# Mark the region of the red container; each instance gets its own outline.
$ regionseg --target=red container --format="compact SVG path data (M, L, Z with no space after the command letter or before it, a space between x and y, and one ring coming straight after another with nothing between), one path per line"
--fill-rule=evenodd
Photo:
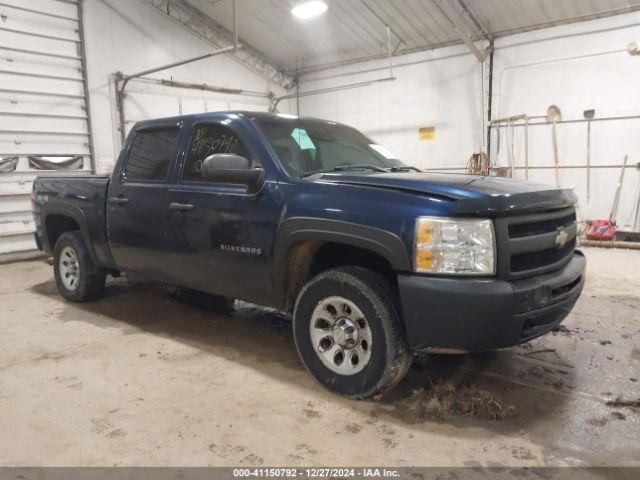
M591 240L613 240L615 236L615 224L609 220L591 220L588 224L588 228L586 233L586 237Z

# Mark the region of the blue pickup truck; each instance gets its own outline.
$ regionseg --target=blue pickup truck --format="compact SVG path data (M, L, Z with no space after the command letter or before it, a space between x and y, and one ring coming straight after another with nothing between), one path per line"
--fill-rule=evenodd
M572 191L495 177L423 173L401 162L387 150L353 128L333 122L285 115L226 111L140 122L132 128L111 176L39 178L34 182L32 195L39 248L53 256L56 283L63 298L76 302L98 299L104 288L106 274L134 276L231 299L239 299L292 313L294 339L302 362L313 376L330 391L354 398L377 397L392 387L404 376L416 352L449 353L474 352L506 347L528 341L553 329L567 316L583 289L586 261L576 247L576 197Z

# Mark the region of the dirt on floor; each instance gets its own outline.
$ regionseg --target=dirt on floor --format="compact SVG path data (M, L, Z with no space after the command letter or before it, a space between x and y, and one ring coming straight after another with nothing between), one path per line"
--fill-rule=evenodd
M57 294L50 266L42 260L0 266L0 466L167 466L382 465L397 466L640 466L640 252L589 248L587 282L583 295L562 326L550 334L520 346L480 355L420 356L401 385L378 401L353 401L334 396L320 387L298 362L288 316L237 301L233 306L176 298L157 285L111 280L101 301L85 304L68 304Z

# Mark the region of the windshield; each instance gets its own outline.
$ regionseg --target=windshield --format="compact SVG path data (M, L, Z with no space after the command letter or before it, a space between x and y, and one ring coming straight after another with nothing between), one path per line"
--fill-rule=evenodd
M317 120L270 118L256 118L255 122L266 137L281 163L291 176L302 177L321 172L355 169L383 170L407 166L391 154L386 148L376 144L354 128Z

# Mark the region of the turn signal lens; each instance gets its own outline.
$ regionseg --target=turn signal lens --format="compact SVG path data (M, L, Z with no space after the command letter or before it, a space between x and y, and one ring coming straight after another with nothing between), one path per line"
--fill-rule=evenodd
M416 230L416 240L417 244L430 244L432 241L431 233L432 227L431 229L431 224L424 222L426 223L422 223L421 228Z
M423 250L417 250L416 252L415 263L416 269L424 271L428 271L433 268L432 255L432 251L425 249Z
M495 271L495 247L493 225L491 220L462 219L429 217L420 217L416 219L414 238L414 271L426 273L469 275L493 275Z

